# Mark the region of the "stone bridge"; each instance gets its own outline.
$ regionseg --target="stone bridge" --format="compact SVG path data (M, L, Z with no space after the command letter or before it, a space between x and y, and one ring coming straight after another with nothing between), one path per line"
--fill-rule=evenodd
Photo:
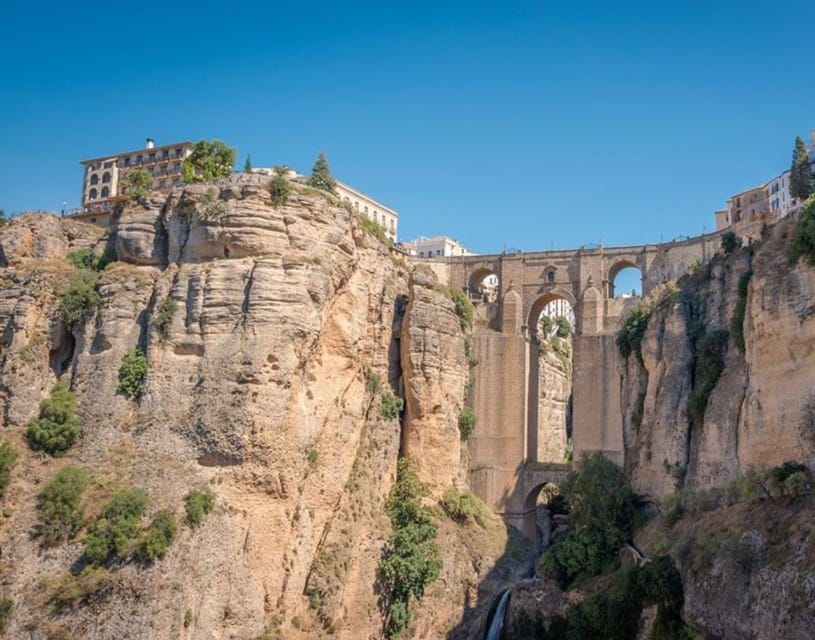
M474 355L478 362L470 398L478 424L469 442L471 457L471 488L495 511L528 535L534 534L534 505L544 483L561 481L566 472L561 451L554 457L542 442L549 426L538 416L540 389L537 325L542 309L552 300L566 300L575 314L575 334L573 340L571 402L571 430L575 460L584 453L601 452L620 466L624 463L625 447L620 389L622 364L615 338L628 310L639 301L634 297L615 297L614 280L621 270L632 266L640 271L643 296L662 283L678 278L694 265L708 260L720 247L720 234L714 233L682 241L639 246L582 248L578 250L465 256L426 261L448 286L468 291L477 308L473 340ZM479 286L488 275L498 277L497 291L493 295L480 297Z

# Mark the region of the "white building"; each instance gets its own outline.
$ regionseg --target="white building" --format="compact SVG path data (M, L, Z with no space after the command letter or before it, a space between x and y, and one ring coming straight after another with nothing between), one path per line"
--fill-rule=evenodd
M469 250L456 240L443 235L439 235L431 238L421 236L412 241L403 244L403 248L411 255L422 258L431 258L457 256L472 255Z
M791 172L787 170L767 183L770 210L773 218L782 218L787 216L793 208L799 204L798 200L790 196L789 183L790 174Z
M387 236L395 242L398 229L398 213L367 195L336 179L336 191L339 198L349 203L357 213L378 224L384 229ZM304 180L308 177L290 169L286 175L290 179ZM264 174L271 176L275 173L274 169L266 168L252 169L252 173Z

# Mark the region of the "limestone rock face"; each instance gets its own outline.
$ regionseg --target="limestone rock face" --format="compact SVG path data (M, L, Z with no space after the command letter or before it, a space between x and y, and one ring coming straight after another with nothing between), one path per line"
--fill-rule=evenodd
M415 269L411 276L407 311L402 327L401 349L403 370L405 378L405 427L403 441L405 454L413 460L420 479L432 485L438 491L458 483L461 466L461 442L457 419L463 406L465 386L468 374L468 365L464 350L464 337L452 302L445 289L441 287L432 272Z
M569 360L562 361L549 347L540 354L538 368L538 440L537 461L542 462L563 463L567 445L567 421L570 408L569 403L571 395L571 364Z
M815 269L804 265L788 266L786 246L792 222L777 223L762 242L725 258L719 257L682 283L682 293L658 307L652 314L643 340L641 365L633 353L623 365L623 405L625 418L626 467L635 489L656 499L683 487L694 489L720 488L751 468L768 468L792 459L811 465L815 457L815 437L811 372L815 366L815 323L811 320L815 305ZM696 385L694 336L717 330L732 333L732 320L739 298L739 280L751 269L744 322L744 354L729 334L722 373L707 402L702 428L693 427L687 411L688 397Z
M360 227L333 198L297 186L287 204L273 208L262 177L241 175L213 183L188 187L125 208L106 240L95 227L43 216L24 217L0 231L2 253L0 401L4 434L21 454L5 502L11 515L0 531L5 595L16 602L8 636L42 639L67 631L87 639L181 637L193 639L270 638L379 638L384 630L376 570L391 530L384 506L393 481L402 434L399 420L380 419L380 396L365 385L370 372L406 393L405 448L421 465L423 476L442 488L461 476L457 421L467 374L462 335L452 304L427 274L410 275L410 267ZM148 517L166 507L183 522L183 497L191 488L209 488L216 496L215 509L198 528L182 525L166 557L150 566L127 565L113 570L114 588L102 601L59 615L44 601L83 553L79 541L60 545L43 554L31 532L36 522L35 497L65 463L88 468L94 480L87 516L93 517L114 487L142 487L150 493ZM59 378L75 392L84 436L63 460L33 456L22 438L24 427ZM100 272L97 289L102 301L97 314L69 329L58 317L59 298L75 270L64 260L67 251L86 246L101 247L108 240L115 244L119 260ZM494 554L485 553L486 544L466 546L450 523L443 554L448 565L445 587L425 598L427 612L448 608L450 593L465 594L478 579L471 560L476 553L485 573L503 549L500 527L493 527ZM119 368L125 355L138 347L147 353L146 389L138 401L117 394ZM461 611L453 610L426 623L454 625Z

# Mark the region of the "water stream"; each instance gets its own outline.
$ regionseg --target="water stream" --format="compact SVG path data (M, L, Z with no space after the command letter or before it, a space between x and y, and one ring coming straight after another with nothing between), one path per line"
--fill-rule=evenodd
M488 621L487 628L484 636L484 640L500 640L503 631L505 614L510 594L510 590L508 587L501 595L497 607L493 613L492 617Z

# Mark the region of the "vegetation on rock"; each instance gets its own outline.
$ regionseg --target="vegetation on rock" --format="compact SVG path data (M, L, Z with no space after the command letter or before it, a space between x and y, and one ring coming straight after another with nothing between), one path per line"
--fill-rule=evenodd
M17 453L7 440L2 440L0 443L0 498L4 497L10 481L10 475L17 459Z
M459 414L458 421L458 426L460 433L461 441L467 441L474 430L476 425L476 418L473 409L465 405Z
M279 207L283 205L287 202L292 190L292 184L280 173L276 173L267 185L273 207Z
M118 383L117 391L124 394L130 399L135 399L141 396L145 388L146 378L148 367L146 354L142 350L137 348L124 356L118 375Z
M454 304L456 314L459 318L462 330L467 331L473 327L474 308L472 303L465 292L456 288L450 288L449 294Z
M142 534L134 553L135 559L140 562L149 563L164 557L175 536L177 529L177 522L171 511L163 510L156 514L148 528Z
M802 258L809 266L815 266L815 196L812 196L804 203L801 214L795 229L793 237L789 246L788 255L788 260L790 265L796 265Z
M748 289L750 280L753 274L752 270L748 270L741 275L738 284L738 295L730 327L734 343L743 354L745 350L744 333L744 322L746 313Z
M183 166L183 178L186 183L206 182L221 177L231 175L232 168L235 163L236 149L229 147L220 140L200 140L195 146L192 152L185 160Z
M206 515L210 513L214 505L215 496L208 488L201 491L192 489L183 497L186 514L186 521L189 526L196 527L202 522Z
M486 505L479 499L471 493L466 491L459 491L454 488L450 488L444 494L440 502L441 507L448 516L455 521L461 523L475 522L482 527L486 527L490 519L490 512Z
M84 512L81 505L82 497L88 485L89 479L87 471L79 467L66 466L59 470L38 496L36 506L38 522L35 528L35 534L40 536L44 545L51 546L73 538L84 525Z
M742 240L734 231L725 231L721 237L721 247L725 255L730 255L742 246Z
M699 428L703 426L704 416L709 398L719 379L725 367L724 357L727 349L729 334L725 329L714 329L709 331L705 331L694 341L693 388L687 399L687 410L692 422L695 427Z
M25 435L29 445L32 450L46 453L56 457L64 455L81 435L81 425L75 414L75 400L73 394L62 382L58 382L53 388L49 398L42 401L40 405L39 416L28 423Z
M133 546L141 531L140 521L145 512L149 499L147 493L141 489L119 489L105 504L100 514L90 526L85 542L85 556L90 564L101 565L116 561L125 562L133 551Z
M381 391L380 400L380 416L386 420L392 420L397 418L402 410L404 404L404 400L395 394L389 385Z
M49 603L59 612L76 609L80 606L86 605L104 600L114 589L114 581L109 571L105 568L91 565L84 568L78 575L68 574L63 576L50 596Z
M175 299L168 295L159 307L154 319L153 324L162 340L166 340L169 336L169 329L177 307L177 303Z
M431 513L419 500L428 493L427 487L420 482L406 457L398 460L397 477L387 502L387 509L393 529L391 537L379 566L379 572L390 596L387 619L387 637L397 637L409 623L412 602L421 600L426 587L438 578L442 563L439 549L436 541L437 527L433 522Z
M96 289L98 275L93 270L81 269L71 280L67 290L61 297L59 305L59 314L65 325L71 330L79 322L90 316L95 314L101 304L101 298Z
M570 524L569 532L548 549L539 560L539 573L557 580L564 587L582 578L598 574L613 563L621 545L631 539L637 512L637 501L621 470L600 453L583 458L561 486L561 494L569 508Z
M362 228L371 234L384 244L390 247L392 245L392 241L382 226L376 222L367 218L363 215L355 214Z
M640 302L631 312L627 318L624 325L617 338L618 347L622 356L627 359L633 352L641 363L642 361L642 355L641 348L642 342L652 311L653 310Z
M10 599L6 598L2 598L0 601L0 634L3 634L10 618L11 614L13 610L13 603Z

